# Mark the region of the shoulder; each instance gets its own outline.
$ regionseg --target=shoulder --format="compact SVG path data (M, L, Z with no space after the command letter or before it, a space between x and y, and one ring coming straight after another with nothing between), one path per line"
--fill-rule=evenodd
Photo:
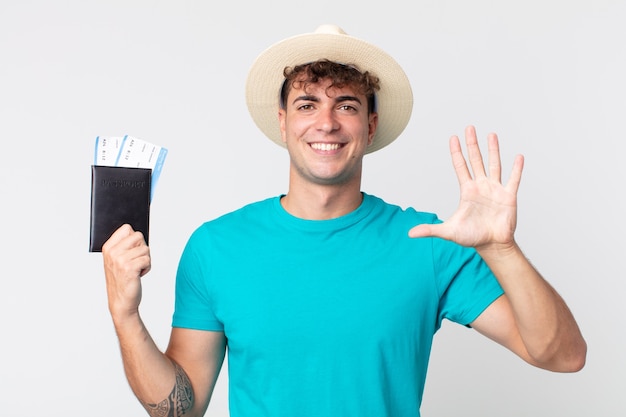
M207 243L215 237L222 235L237 235L237 233L244 233L254 227L261 223L267 222L272 216L276 202L280 197L271 197L266 199L254 202L232 211L221 215L213 219L206 221L197 227L192 233L189 240L192 243Z
M377 218L388 218L403 222L409 223L413 226L420 224L427 223L431 224L436 223L440 223L441 221L435 213L418 210L411 206L403 207L399 205L388 202L379 197L372 195L364 194L364 201L371 205L373 211Z
M280 197L271 197L266 199L250 203L230 212L221 215L202 224L198 229L207 228L217 228L226 225L239 222L243 220L249 221L255 219L263 219L267 217Z

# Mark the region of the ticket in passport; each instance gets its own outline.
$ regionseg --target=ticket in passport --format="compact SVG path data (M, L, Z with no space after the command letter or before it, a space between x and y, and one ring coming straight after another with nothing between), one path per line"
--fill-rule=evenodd
M151 143L133 136L126 135L122 136L100 136L96 137L94 165L114 166L140 168L148 168L152 170L151 181L151 200L154 194L154 190L160 176L166 156L168 152L166 148Z

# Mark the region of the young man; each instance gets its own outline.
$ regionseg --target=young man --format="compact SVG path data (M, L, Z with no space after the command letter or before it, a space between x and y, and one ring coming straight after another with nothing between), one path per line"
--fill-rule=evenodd
M473 127L466 128L469 169L456 136L450 140L451 155L461 187L461 203L456 213L444 223L431 214L399 208L361 191L362 156L389 144L401 133L410 117L412 98L409 82L397 63L379 48L347 35L334 26L323 26L315 33L283 40L260 55L249 73L246 98L254 121L269 138L287 148L290 158L288 194L254 203L200 226L191 236L180 261L176 291L176 305L170 342L165 354L158 350L137 313L141 295L140 279L150 268L149 250L140 234L123 225L105 244L103 251L110 310L120 342L128 381L151 416L201 416L205 412L228 346L230 416L418 416L432 339L444 318L469 326L501 344L532 365L559 372L578 371L584 364L587 348L572 315L561 298L526 259L514 239L516 220L516 195L522 171L523 157L516 158L510 181L503 186L497 136L488 136L488 168L486 172Z

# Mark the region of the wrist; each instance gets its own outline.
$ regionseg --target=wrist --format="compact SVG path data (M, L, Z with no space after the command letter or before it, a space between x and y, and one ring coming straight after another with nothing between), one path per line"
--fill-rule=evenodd
M116 308L113 306L109 306L109 309L113 323L116 329L125 327L129 325L140 323L141 321L138 309Z
M477 252L485 259L507 259L511 257L515 257L521 255L521 250L514 239L509 242L505 243L492 243L476 247Z

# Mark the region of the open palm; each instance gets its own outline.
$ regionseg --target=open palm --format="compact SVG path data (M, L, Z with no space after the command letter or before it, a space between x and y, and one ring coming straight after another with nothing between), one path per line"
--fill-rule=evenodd
M465 131L466 144L471 173L462 151L459 138L454 135L450 140L450 150L452 160L460 186L460 201L459 206L453 215L444 223L418 225L410 230L409 236L414 237L434 236L453 241L461 245L478 248L492 244L507 245L513 243L517 217L517 193L523 168L523 158L520 154L516 157L510 178L506 185L501 184L501 166L499 146L497 135L492 133L488 135L488 165L486 170L478 144L475 128L469 125Z

